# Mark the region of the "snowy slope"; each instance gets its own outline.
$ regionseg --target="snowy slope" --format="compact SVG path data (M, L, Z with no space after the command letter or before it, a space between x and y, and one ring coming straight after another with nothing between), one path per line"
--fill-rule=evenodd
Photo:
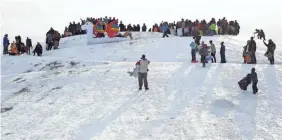
M224 41L226 45L227 64L209 64L205 69L198 64L190 64L190 46L191 38L187 37L160 38L161 34L140 34L137 40L88 46L80 44L84 37L71 38L61 45L61 49L44 53L44 57L22 56L13 57L5 56L1 58L1 78L1 111L2 125L1 137L6 140L22 139L35 140L98 140L116 139L120 140L131 139L211 139L282 139L282 111L281 106L282 92L282 66L281 49L277 46L276 57L276 65L271 66L263 55L266 49L261 41L257 41L258 47L257 60L259 64L255 65L242 64L242 47L246 42L246 38L229 36L209 37L202 38L206 42L213 39L219 52L219 42ZM143 53L152 61L148 77L150 89L149 91L137 91L137 80L125 72L133 68L135 63ZM250 85L248 91L239 90L237 82L248 73L253 66L257 69L259 80L259 92L253 96Z

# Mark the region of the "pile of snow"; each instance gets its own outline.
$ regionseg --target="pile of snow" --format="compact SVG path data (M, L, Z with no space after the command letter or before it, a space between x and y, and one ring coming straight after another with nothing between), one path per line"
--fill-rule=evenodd
M80 46L77 42L81 41L78 37L64 38L68 41L57 50L44 52L43 57L23 56L6 56L2 57L1 77L2 85L1 91L2 101L1 107L2 127L1 135L3 139L8 140L20 139L39 140L54 139L67 140L150 139L243 139L282 139L282 122L281 118L282 110L282 81L281 48L277 47L276 54L276 65L269 65L267 59L263 55L266 49L261 41L257 41L257 60L259 64L255 65L242 64L242 51L246 38L226 36L202 37L205 43L212 39L218 49L217 57L220 62L219 45L221 41L225 41L227 64L208 64L206 68L202 68L200 64L191 64L190 49L189 45L192 39L191 37L183 37L161 38L149 33L138 33L142 36L150 36L131 41L85 46ZM146 54L151 61L148 78L150 91L137 91L137 79L129 76L127 71L132 69L142 54ZM252 67L255 67L258 74L259 81L258 85L259 91L257 95L252 94L251 85L247 91L240 91L237 82L248 73Z

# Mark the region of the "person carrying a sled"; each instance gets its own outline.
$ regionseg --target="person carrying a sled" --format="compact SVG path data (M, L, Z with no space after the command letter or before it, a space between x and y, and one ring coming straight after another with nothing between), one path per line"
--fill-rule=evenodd
M269 63L273 65L274 63L274 52L276 48L276 46L272 40L270 38L268 44L265 43L265 41L263 41L265 45L266 47L267 45L267 52L265 54L266 57L268 57L268 60L271 62Z
M206 64L206 57L208 54L207 46L204 42L203 40L202 45L202 46L200 50L199 49L199 53L201 56L201 62L203 65L204 68Z
M141 58L141 60L139 60L136 64L136 68L138 72L138 78L139 86L139 90L142 90L143 82L144 82L145 91L146 90L150 89L149 88L148 85L147 76L148 70L148 66L150 63L150 61L145 58L147 57L143 54Z

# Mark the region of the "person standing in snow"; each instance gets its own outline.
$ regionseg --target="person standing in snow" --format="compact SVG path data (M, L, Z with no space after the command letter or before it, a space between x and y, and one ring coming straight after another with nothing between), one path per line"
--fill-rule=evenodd
M208 54L207 46L204 42L204 40L201 45L202 45L200 51L199 49L199 53L201 56L201 62L203 65L204 68L206 64L206 57Z
M221 63L226 63L225 53L225 49L224 42L221 42L220 54L221 58Z
M143 54L141 58L141 60L140 60L136 63L136 67L138 71L138 76L139 86L139 90L142 90L143 82L144 82L145 91L146 90L150 89L149 88L148 85L147 76L148 70L148 66L150 62L151 61L147 60L145 55Z
M270 62L270 64L272 64L273 66L274 62L274 52L276 48L276 46L272 40L270 39L267 45L265 42L266 41L263 41L264 43L267 47L267 53L266 51L265 56L267 56Z
M27 36L26 42L26 46L27 50L26 52L29 56L30 54L30 50L32 47L32 43L31 38L30 40Z
M162 27L163 35L163 39L165 37L169 37L168 34L169 30L168 32L169 28L167 24L168 23L163 23Z
M255 68L252 68L251 70L251 74L252 84L253 94L256 94L258 91L257 85L258 81L257 74L255 71Z
M40 43L38 41L37 44L33 52L35 54L33 55L34 57L36 52L37 54L37 56L42 56L42 53L43 49Z
M216 55L215 57L216 53L216 49L215 46L212 41L211 39L210 42L209 42L211 46L210 45L211 51L211 56L213 57L212 62L212 63L216 63Z
M196 41L192 41L190 45L191 49L191 55L192 59L191 62L197 62L196 58L196 54L198 47L196 43L194 42Z
M249 45L249 52L251 56L252 63L254 64L258 63L256 61L256 54L255 56L256 50L256 42L254 41L254 37L251 37L251 39Z
M8 37L8 33L7 35L6 33L3 39L3 48L4 46L3 50L3 54L8 54L9 52L8 51L8 47L10 44Z
M250 61L250 56L248 50L249 50L249 46L250 40L248 40L247 43L247 45L242 48L244 48L243 51L243 55L244 63L249 63Z

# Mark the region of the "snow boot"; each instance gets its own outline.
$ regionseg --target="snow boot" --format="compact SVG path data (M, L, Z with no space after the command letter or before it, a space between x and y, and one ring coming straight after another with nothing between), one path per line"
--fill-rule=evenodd
M139 89L140 90L142 90L141 86Z
M149 90L148 86L147 88L146 86L145 90Z

